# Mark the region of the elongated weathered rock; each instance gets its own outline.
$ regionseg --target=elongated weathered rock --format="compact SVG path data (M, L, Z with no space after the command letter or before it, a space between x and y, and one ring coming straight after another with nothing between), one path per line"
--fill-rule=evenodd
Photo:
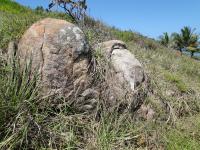
M111 67L109 71L113 73L112 74L109 80L112 92L112 96L109 97L112 97L109 101L109 104L113 105L112 102L114 98L113 97L115 97L119 99L121 99L122 103L125 102L127 106L128 107L133 111L139 107L142 104L146 94L145 88L147 88L146 84L147 79L142 66L141 64L129 50L127 50L127 47L125 43L121 41L117 40L113 40L98 44L97 49L101 50L101 51L110 63ZM140 86L143 86L144 90L141 90Z

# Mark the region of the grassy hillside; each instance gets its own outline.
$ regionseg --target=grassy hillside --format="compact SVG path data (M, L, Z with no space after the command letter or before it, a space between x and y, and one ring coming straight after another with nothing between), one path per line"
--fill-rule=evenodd
M22 6L15 2L8 0L1 0L0 3L0 48L5 49L7 46L9 41L14 40L18 40L26 29L35 22L43 18L50 17L64 19L71 21L71 19L66 15L62 13L51 12L47 12L43 11L44 12L29 9L29 8Z
M27 8L22 6L19 4L13 1L3 0L1 0L0 10L4 12L7 12L15 14L21 14L25 13L30 12L30 9Z
M199 149L200 145L200 66L200 62L183 55L181 57L175 50L164 48L155 41L133 32L129 31L121 31L115 28L109 27L98 21L88 18L85 31L89 39L92 44L108 39L119 39L125 41L128 45L130 51L133 52L143 65L151 81L151 92L145 101L146 105L151 106L156 113L155 119L151 121L146 121L142 119L137 119L133 120L129 114L118 116L114 114L110 115L105 112L99 122L95 121L94 117L86 115L73 113L73 109L63 103L63 99L59 98L54 99L64 105L61 110L56 110L49 102L52 98L41 98L38 94L39 87L37 74L31 79L29 78L30 70L30 65L21 73L19 70L17 59L14 59L14 63L9 63L5 56L1 53L0 60L0 149L84 149L100 149L104 150L121 149L163 149L176 150L183 149L192 150ZM18 40L29 26L36 21L46 17L51 17L65 19L69 21L72 20L64 14L53 12L38 12L25 7L9 0L0 0L0 48L5 52L9 41Z

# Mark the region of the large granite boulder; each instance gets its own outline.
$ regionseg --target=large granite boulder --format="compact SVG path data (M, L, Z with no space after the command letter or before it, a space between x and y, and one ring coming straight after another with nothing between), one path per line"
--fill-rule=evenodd
M141 105L146 97L148 84L147 83L147 77L141 64L135 57L134 54L127 50L127 47L125 43L121 41L117 40L112 40L106 42L100 43L97 47L106 58L110 65L110 69L108 71L112 74L107 78L110 87L109 90L110 95L108 99L109 106L110 105L115 105L117 102L117 106L120 102L116 101L116 99L120 99L122 103L132 111L134 111L138 109Z
M31 71L38 71L40 75L42 84L41 94L45 96L54 95L59 95L65 98L71 104L77 107L81 111L93 110L97 105L99 98L104 99L104 95L108 95L108 100L106 96L106 107L112 108L116 105L121 105L120 107L128 108L132 111L135 111L142 104L146 94L146 87L147 79L142 66L138 60L134 56L131 52L127 50L126 44L122 41L114 40L98 44L98 48L101 49L103 54L107 59L111 65L107 66L109 68L106 73L110 75L106 82L109 83L106 89L101 88L105 83L99 81L98 85L93 84L91 77L94 77L89 69L90 64L90 59L89 57L91 53L84 33L75 25L63 20L61 20L48 18L37 22L30 27L25 33L19 42L17 54L19 55L22 67L27 64L27 61L31 61L32 64Z
M89 62L87 57L89 52L89 48L87 44L86 38L81 30L76 26L66 21L62 20L48 18L37 22L30 27L25 33L19 42L18 47L18 52L22 66L30 60L32 61L32 71L38 70L41 77L42 85L42 94L46 96L46 95L59 94L65 97L69 97L72 96L76 97L82 93L86 89L87 85L87 75Z

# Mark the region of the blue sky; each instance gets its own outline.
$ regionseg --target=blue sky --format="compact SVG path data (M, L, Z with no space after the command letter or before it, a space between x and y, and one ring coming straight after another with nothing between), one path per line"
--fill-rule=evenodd
M144 35L154 38L156 38L164 32L170 32L168 33L177 32L184 26L190 26L197 29L197 32L200 32L200 0L121 0L122 4L119 0L88 0L88 13L95 18L99 19L108 24L112 26L115 26L121 29L130 29L134 31L139 32ZM34 8L39 5L40 5L46 8L48 5L49 0L15 0L20 3Z

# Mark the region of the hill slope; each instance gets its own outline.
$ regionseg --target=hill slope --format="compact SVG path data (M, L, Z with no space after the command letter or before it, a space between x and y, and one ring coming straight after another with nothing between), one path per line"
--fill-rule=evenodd
M116 115L111 116L105 113L101 120L97 123L94 119L83 114L72 114L68 107L58 112L50 108L38 109L37 103L33 102L37 99L37 89L35 86L35 81L28 82L28 72L22 75L17 70L16 66L9 66L6 60L2 56L0 62L0 119L0 148L15 149L22 148L27 149L31 148L36 149L51 149L55 148L60 149L75 149L79 148L88 149L132 149L136 148L161 149L198 149L200 146L200 121L199 117L200 113L200 62L185 56L177 55L176 51L162 47L157 42L130 31L121 31L117 29L109 27L98 21L88 18L87 23L87 29L85 29L86 34L92 44L103 40L116 38L127 42L129 48L142 63L151 81L151 87L152 91L146 100L145 103L157 113L154 121L145 121L141 119L134 121L127 116L123 116L119 119ZM5 51L10 40L18 40L27 28L36 21L46 17L60 18L70 21L72 20L64 14L53 12L38 12L25 7L9 0L0 0L0 48ZM23 80L23 84L18 84L22 82Z

